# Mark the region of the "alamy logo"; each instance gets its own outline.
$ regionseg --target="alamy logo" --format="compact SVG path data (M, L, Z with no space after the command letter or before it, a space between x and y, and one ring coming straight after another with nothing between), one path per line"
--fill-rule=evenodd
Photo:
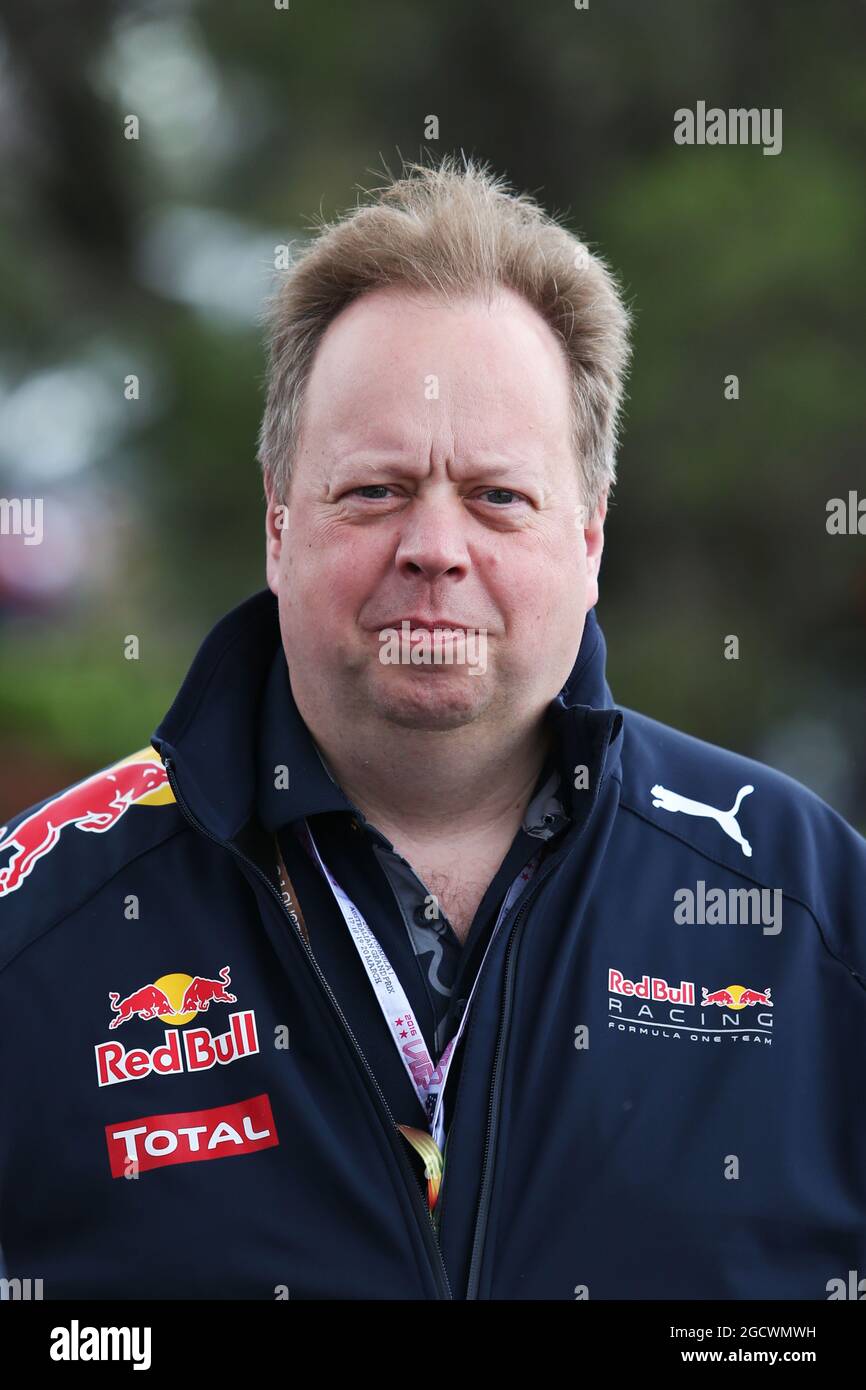
M782 149L782 108L739 108L733 109L707 108L706 102L701 100L696 103L696 111L683 107L675 111L674 141L679 145L762 145L764 156L778 155Z
M651 789L653 800L653 806L674 813L681 813L698 817L706 817L716 820L725 833L740 845L746 858L752 856L751 844L743 837L736 818L742 799L754 791L752 784L741 787L730 810L719 809L685 797L656 784Z
M13 1300L19 1300L28 1301L32 1299L43 1300L43 1279L19 1278L0 1278L0 1301Z

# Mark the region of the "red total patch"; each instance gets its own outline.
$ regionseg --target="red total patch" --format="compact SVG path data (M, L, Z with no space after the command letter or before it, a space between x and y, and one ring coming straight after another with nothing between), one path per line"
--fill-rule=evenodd
M202 1161L255 1152L279 1144L268 1095L262 1094L247 1100L204 1110L153 1115L105 1126L105 1132L112 1176L116 1178L173 1164Z

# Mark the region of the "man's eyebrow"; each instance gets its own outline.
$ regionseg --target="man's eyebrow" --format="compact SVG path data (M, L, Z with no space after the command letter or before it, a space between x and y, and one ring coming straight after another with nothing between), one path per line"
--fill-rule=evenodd
M408 451L366 449L349 455L341 454L331 458L329 471L333 479L368 469L384 476L423 476L427 471L428 465L426 460ZM493 472L501 474L534 471L539 461L533 458L528 450L525 457L509 457L503 453L495 452L485 455L462 456L456 460L458 477L468 479Z

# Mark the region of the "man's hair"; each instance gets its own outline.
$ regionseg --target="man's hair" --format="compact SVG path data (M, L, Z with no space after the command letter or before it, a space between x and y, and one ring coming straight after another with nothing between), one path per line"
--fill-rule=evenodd
M388 286L432 292L448 303L478 295L493 299L502 287L511 287L539 312L562 344L571 376L573 448L581 467L583 500L591 515L614 479L619 417L629 356L629 312L603 259L546 213L530 195L512 193L506 183L472 158L447 155L437 167L404 162L401 177L372 192L372 198L331 223L320 221L317 233L284 276L266 308L268 355L266 404L259 435L258 460L277 501L286 502L300 430L304 391L317 346L329 324L350 302L369 291Z

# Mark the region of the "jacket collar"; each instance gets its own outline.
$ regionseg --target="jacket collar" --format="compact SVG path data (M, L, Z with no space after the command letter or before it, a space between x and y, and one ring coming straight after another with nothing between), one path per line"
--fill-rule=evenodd
M355 809L326 769L293 699L281 641L276 597L266 587L243 602L219 621L203 641L173 703L150 740L162 759L172 759L179 791L194 817L218 840L234 840L252 819L271 831L289 820L325 811ZM622 739L622 713L615 708L605 675L606 645L594 608L588 614L578 655L565 686L548 708L565 809L580 822L587 817L603 783L619 763ZM275 767L284 764L290 772L288 789L274 787ZM586 765L588 790L574 789L576 767Z

